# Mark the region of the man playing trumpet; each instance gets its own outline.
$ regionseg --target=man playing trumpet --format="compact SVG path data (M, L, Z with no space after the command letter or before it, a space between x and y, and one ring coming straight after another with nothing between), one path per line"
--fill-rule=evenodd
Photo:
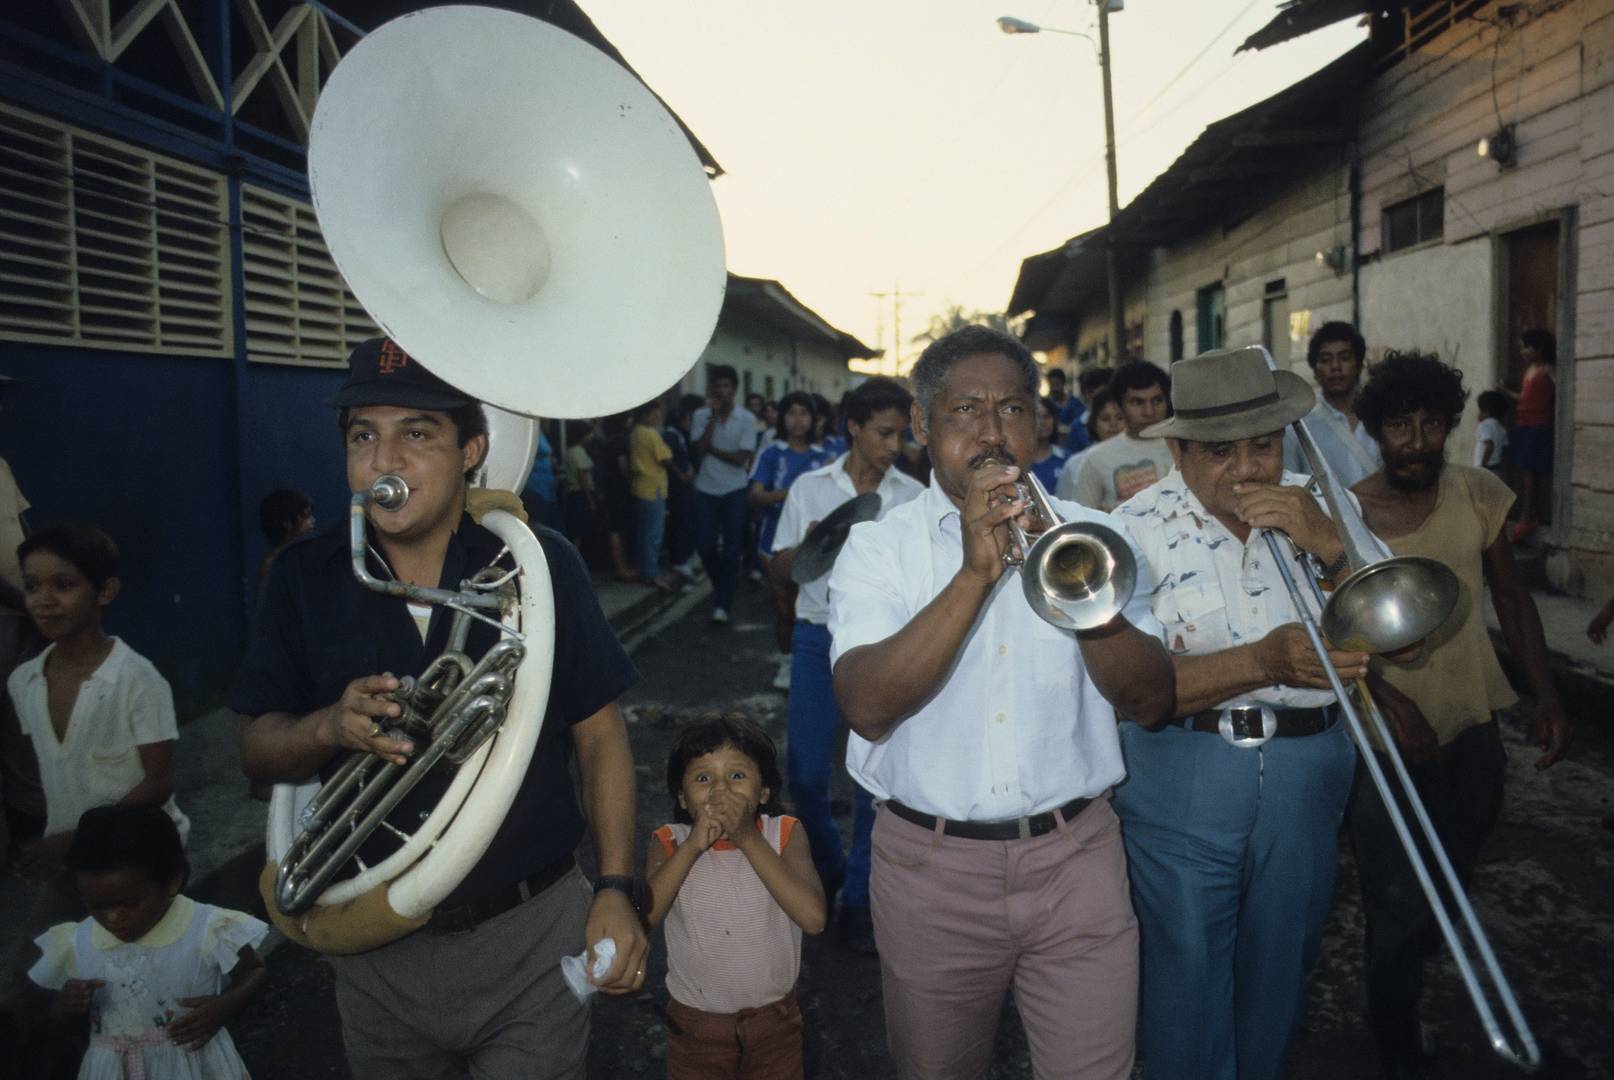
M1172 660L1176 704L1168 724L1121 723L1128 779L1116 791L1142 939L1142 1051L1147 1076L1161 1080L1273 1080L1282 1075L1333 891L1339 827L1352 782L1356 754L1336 711L1324 668L1301 625L1263 534L1282 531L1328 581L1345 577L1347 563L1340 535L1300 476L1283 471L1283 431L1313 407L1314 394L1303 379L1287 371L1269 371L1264 350L1255 347L1205 354L1173 365L1173 417L1144 432L1167 438L1176 469L1115 511L1139 542L1158 587L1150 599ZM1258 711L1253 732L1236 731L1221 713L1234 703L1257 703L1276 717L1271 731ZM1367 653L1333 650L1327 658L1344 680L1367 674ZM1295 577L1312 572L1296 560Z
M607 993L629 993L642 987L647 944L633 901L634 769L618 698L638 677L603 616L577 552L552 530L535 527L553 583L556 651L546 717L526 776L488 850L420 930L364 953L332 957L346 1055L355 1078L459 1076L581 1078L588 1039L588 1010L564 987L560 959L609 937L616 943L616 961L596 982ZM273 565L230 704L241 716L242 767L252 779L295 784L326 771L346 752L370 753L402 765L417 747L384 730L402 711L390 693L448 647L450 613L362 587L352 573L346 520L285 549ZM401 508L369 510L370 573L417 585L451 589L499 555L500 541L466 514L468 479L487 451L487 424L480 404L433 375L390 340L372 339L353 350L348 378L336 396L350 490L365 491L384 473L406 481L411 496ZM406 795L389 819L408 831L434 806L450 780L450 770L436 768ZM592 899L572 857L585 825L570 779L569 760L574 749L600 872ZM498 633L477 623L465 651L480 656ZM385 838L379 830L359 853L372 866L381 858L369 845Z
M987 1072L1003 995L1012 984L1037 1074L1125 1079L1133 1061L1137 963L1137 924L1127 897L1125 861L1107 792L1123 775L1115 722L1117 709L1157 724L1171 711L1171 668L1147 601L1151 583L1141 574L1133 599L1102 628L1077 634L1055 628L1034 614L1016 574L1004 572L1011 517L1033 528L1016 488L1035 445L1038 372L1027 350L1012 337L978 326L957 331L929 345L913 371L912 428L932 455L933 486L879 521L855 525L830 575L833 687L851 729L847 764L854 779L881 801L873 832L871 898L890 1046L901 1078L980 1078ZM1065 518L1110 523L1109 517L1067 502L1053 504Z

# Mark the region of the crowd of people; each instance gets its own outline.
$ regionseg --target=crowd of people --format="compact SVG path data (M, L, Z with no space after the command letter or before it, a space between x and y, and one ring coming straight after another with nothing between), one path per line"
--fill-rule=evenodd
M1366 919L1366 1023L1385 1077L1412 1080L1431 1067L1418 1009L1434 925L1365 764L1341 721L1326 667L1369 684L1460 879L1467 880L1501 808L1505 756L1497 716L1517 700L1490 645L1482 606L1489 601L1534 698L1538 769L1564 757L1571 725L1550 673L1541 622L1513 558L1537 527L1540 478L1550 467L1552 337L1529 331L1522 394L1480 393L1473 465L1447 461L1446 446L1469 406L1461 372L1426 353L1388 350L1374 366L1353 326L1328 323L1309 342L1313 385L1252 348L1210 352L1163 369L1144 360L1046 377L1019 340L978 326L933 341L906 382L868 378L835 406L805 392L739 402L736 371L710 365L705 392L544 433L521 502L552 579L558 635L538 748L488 849L429 916L403 918L361 950L331 955L346 1058L355 1076L581 1077L586 1062L589 1001L568 988L561 961L584 949L592 989L626 995L643 989L652 927L666 929L669 1077L801 1077L803 1016L795 995L803 937L834 925L847 948L879 958L886 1037L901 1078L984 1077L1005 995L1012 990L1038 1076L1129 1077L1140 1051L1147 1077L1261 1080L1285 1075L1333 890L1340 835L1356 850ZM175 802L176 719L169 685L149 662L102 626L124 572L112 537L85 522L25 529L27 501L0 467L1 650L8 673L3 747L9 869L33 884L27 945L11 963L4 1004L30 1075L240 1077L245 1070L224 1026L265 982L262 920L186 898L188 821ZM263 500L264 558L251 634L228 705L241 717L241 768L258 785L324 778L351 751L402 766L421 748L400 720L399 682L451 646L449 614L357 582L345 527L316 531L311 502L288 489ZM401 475L413 493L401 508L369 511L370 574L415 587L450 586L504 556L469 485L488 448L481 406L380 338L355 349L336 406L350 489ZM711 622L727 624L740 580L754 573L772 597L788 711L786 752L750 717L712 712L684 725L664 769L670 821L637 839L635 763L619 701L639 677L600 611L587 558L607 574L664 590L703 574L712 582ZM1352 571L1343 537L1312 488L1290 426L1302 419L1384 554L1428 556L1450 566L1460 586L1455 612L1423 642L1382 657L1341 645L1314 653L1284 573L1305 571L1331 589ZM1130 549L1138 583L1095 630L1051 626L1006 579L1011 519L1035 530L1020 484L1035 475L1062 519L1108 525ZM873 493L878 513L851 529L830 571L797 586L793 571L815 527L856 497ZM389 821L420 821L452 780L438 770L402 799ZM856 791L849 848L830 808L830 780L844 767ZM480 656L500 632L478 622L457 646ZM574 855L587 832L598 872L588 881ZM1600 642L1614 614L1612 599L1586 630ZM392 843L378 832L360 853L373 865Z

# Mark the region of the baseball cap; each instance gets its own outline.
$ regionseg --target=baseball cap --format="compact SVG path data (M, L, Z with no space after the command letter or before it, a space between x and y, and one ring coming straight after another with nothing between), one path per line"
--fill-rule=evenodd
M473 403L474 399L433 374L390 339L378 337L362 342L350 354L348 376L336 394L327 401L327 405L339 408L379 405L447 411Z

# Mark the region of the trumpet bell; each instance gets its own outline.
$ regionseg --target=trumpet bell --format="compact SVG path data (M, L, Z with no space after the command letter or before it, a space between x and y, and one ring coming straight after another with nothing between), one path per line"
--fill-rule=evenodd
M472 397L517 413L567 418L606 415L635 406L677 382L698 359L716 323L726 283L722 235L710 182L686 136L668 110L624 67L587 43L545 22L491 7L452 6L426 9L391 21L357 42L331 74L311 124L308 160L312 199L331 255L359 302L399 345Z
M1347 577L1333 592L1322 612L1321 627L1329 642L1341 649L1374 653L1395 652L1425 639L1445 622L1456 606L1460 589L1454 571L1434 559L1420 556L1400 556L1373 562Z
M1112 621L1129 599L1136 583L1136 562L1126 541L1112 529L1092 523L1072 521L1051 528L1034 540L1022 566L1022 584L1028 601L1035 612L1047 622L1068 630L1091 630Z

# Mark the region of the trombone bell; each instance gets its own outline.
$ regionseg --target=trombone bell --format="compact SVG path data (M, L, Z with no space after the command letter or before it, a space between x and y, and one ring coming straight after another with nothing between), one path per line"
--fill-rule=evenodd
M1333 592L1322 612L1321 627L1327 639L1341 649L1374 653L1396 652L1425 639L1445 622L1457 604L1459 587L1455 573L1437 561L1423 556L1399 556L1370 563L1350 575Z

